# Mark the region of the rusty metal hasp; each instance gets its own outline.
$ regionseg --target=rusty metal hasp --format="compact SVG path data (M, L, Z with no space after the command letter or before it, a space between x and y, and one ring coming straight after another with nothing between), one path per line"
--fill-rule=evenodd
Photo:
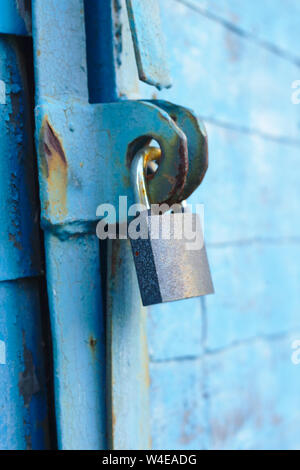
M96 209L99 204L110 203L117 209L120 195L128 197L128 205L135 203L130 180L130 165L133 157L139 149L148 144L154 139L159 143L162 151L162 159L154 176L148 183L149 196L152 203L173 203L183 199L195 189L195 178L197 186L207 169L207 155L206 136L193 114L181 107L162 102L128 101L106 104L90 104L80 100L67 102L49 100L36 108L36 115L39 156L40 186L42 206L42 221L44 225L53 225L59 227L66 224L78 230L79 225L96 221ZM174 122L177 117L184 131ZM188 144L185 130L191 140ZM194 177L190 176L189 165ZM188 146L191 151L188 158Z

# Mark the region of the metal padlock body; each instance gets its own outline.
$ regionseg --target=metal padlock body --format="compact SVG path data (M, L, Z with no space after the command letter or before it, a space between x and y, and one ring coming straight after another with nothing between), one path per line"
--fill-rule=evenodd
M143 305L147 306L159 303L206 295L214 292L206 251L203 241L202 231L197 233L198 243L186 238L184 226L187 222L194 227L201 227L199 215L190 213L169 213L154 215L149 210L141 213L139 217L144 217L148 238L130 238L132 249ZM163 230L157 231L157 227L164 227L164 237ZM178 239L178 232L181 226L180 237ZM155 232L155 238L152 237Z

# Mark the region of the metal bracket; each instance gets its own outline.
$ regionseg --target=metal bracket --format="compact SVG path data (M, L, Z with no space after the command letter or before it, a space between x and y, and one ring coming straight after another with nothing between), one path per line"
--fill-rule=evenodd
M39 160L39 175L42 225L60 233L73 233L84 232L97 223L96 210L100 204L113 204L118 216L119 196L127 196L129 205L135 202L130 180L130 165L133 154L155 139L161 147L162 155L158 169L148 185L148 194L152 203L176 203L191 193L204 175L207 165L207 150L205 133L194 115L184 108L162 101L119 101L111 103L89 103L87 83L85 34L83 0L69 0L64 3L57 0L46 2L35 0L33 4L33 24L36 74L37 80L36 136ZM134 12L134 21L137 26L137 10L147 18L148 27L153 29L157 23L145 15L151 2L131 1ZM59 31L67 24L64 35L68 44L72 44L72 54L65 48L60 47L61 36ZM152 50L151 55L156 68L158 63ZM152 12L159 11L153 6Z
M150 100L154 104L167 112L185 134L187 138L188 146L188 165L189 169L187 175L184 187L177 201L178 203L188 198L197 188L201 183L204 177L208 167L208 146L206 129L202 121L195 115L193 111L182 106L176 105L170 102L159 100Z
M56 226L58 230L63 225L68 225L71 231L81 231L80 226L96 222L96 210L99 204L113 204L118 213L119 196L128 196L128 205L135 203L134 196L130 181L130 166L132 158L139 149L154 139L159 143L162 151L162 158L155 176L149 181L148 191L151 202L156 203L167 202L171 204L180 200L193 191L196 182L203 178L207 165L206 140L194 115L189 111L166 102L125 101L107 104L87 104L85 101L74 101L67 103L48 101L36 108L37 132L39 155L40 189L42 208L42 224ZM188 177L188 187L186 183L189 163L186 133L182 130L187 132L191 151L190 168L199 172L197 177ZM183 130L176 124L175 119L183 125Z
M160 89L164 88L168 88L172 85L164 45L164 40L161 26L159 5L158 0L126 0L129 19L139 76L140 80L143 81Z
M177 199L183 188L188 168L188 157L186 136L165 111L151 103L135 101L128 101L106 104L89 104L80 101L64 103L54 101L37 107L36 115L39 156L40 188L42 207L42 220L44 224L58 225L67 224L82 224L96 220L96 209L99 204L109 203L118 208L119 195L128 196L128 204L135 203L130 181L130 167L131 159L138 149L154 139L160 144L163 157L156 175L149 183L149 195L154 202L165 202Z

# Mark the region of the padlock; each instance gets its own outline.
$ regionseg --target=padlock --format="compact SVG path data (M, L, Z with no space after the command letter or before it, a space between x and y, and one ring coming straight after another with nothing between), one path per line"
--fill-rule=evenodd
M179 204L180 210L162 213L150 207L147 192L145 173L145 161L149 147L137 153L132 162L131 169L131 176L136 202L146 208L138 216L139 223L134 225L135 230L139 224L139 231L128 230L143 306L210 294L214 292L199 216L185 211L183 206ZM194 241L188 235L195 233ZM188 225L189 230L185 230Z

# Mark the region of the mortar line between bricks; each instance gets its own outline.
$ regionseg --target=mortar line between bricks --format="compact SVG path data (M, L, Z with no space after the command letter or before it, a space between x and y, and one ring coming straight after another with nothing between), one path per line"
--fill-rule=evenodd
M298 67L300 66L300 58L291 53L287 50L280 47L273 43L260 38L256 36L252 33L240 27L226 19L216 14L204 7L199 5L196 5L194 1L188 0L174 0L176 1L197 13L198 13L209 20L219 24L228 30L232 33L266 50L280 58L289 62L293 64Z
M238 246L247 246L255 244L283 245L294 245L300 244L300 237L296 236L294 237L280 237L276 238L266 237L252 237L254 238L236 240L220 242L206 242L206 246L210 248L222 248Z
M282 145L286 145L296 147L300 147L300 139L293 138L281 135L278 136L262 132L258 129L253 128L249 128L245 126L240 126L235 124L220 120L216 118L203 115L198 115L205 123L231 131L249 135L252 136L257 137L264 140L271 141L278 144Z
M241 341L234 341L223 347L211 349L206 347L201 355L189 355L163 359L155 359L151 356L149 357L150 363L155 364L172 363L185 362L189 361L194 362L202 360L207 356L211 356L231 350L244 345L254 344L261 341L266 343L281 340L287 338L293 334L300 336L300 328L298 331L294 328L285 332L275 334L265 335L260 335L245 339Z
M293 329L283 332L275 334L265 335L259 335L248 338L244 340L238 341L234 341L223 347L217 348L205 348L204 353L201 357L202 358L206 356L211 356L231 350L239 347L244 345L246 346L250 344L254 344L262 341L266 343L286 339L293 334L298 335L300 339L300 330Z
M203 357L203 354L199 355L191 355L181 356L170 358L161 359L157 359L153 358L150 354L149 359L150 363L156 364L163 363L173 363L184 362L191 361L189 362L201 360L200 359Z

